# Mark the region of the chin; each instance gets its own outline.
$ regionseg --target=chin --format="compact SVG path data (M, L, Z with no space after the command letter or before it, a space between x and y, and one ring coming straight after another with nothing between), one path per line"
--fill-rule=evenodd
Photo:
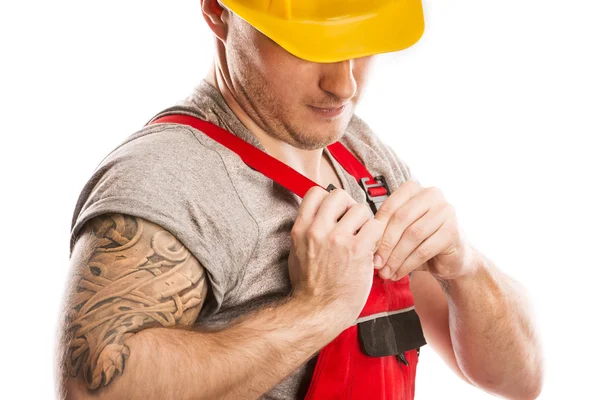
M344 134L349 123L350 117L343 115L333 118L324 119L320 118L315 119L310 114L304 118L285 124L288 128L288 132L296 141L296 146L308 150L314 150L325 147L339 140Z
M331 124L323 124L321 131L324 135L330 138L332 143L340 139L344 134L348 126L349 121L345 119L343 120L331 121Z
M302 135L302 141L306 149L314 150L325 147L339 140L345 133L345 124L344 127L322 126L315 126L315 128L308 131L306 131L306 126Z

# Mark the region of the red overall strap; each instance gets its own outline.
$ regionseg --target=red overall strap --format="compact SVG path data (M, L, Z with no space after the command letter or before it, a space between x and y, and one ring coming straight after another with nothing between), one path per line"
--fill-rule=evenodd
M367 184L369 185L378 183L368 171L363 164L360 163L356 158L341 142L338 141L328 146L327 146L333 156L344 168L347 171L356 178L360 184L361 178L368 178ZM374 187L367 187L368 193L371 197L383 196L387 195L386 187L381 186Z
M156 119L148 124L167 123L174 123L188 125L202 132L216 141L238 154L247 165L263 174L303 198L307 191L317 184L292 168L230 132L214 124L195 117L181 114L173 114ZM368 185L372 184L377 186L367 188L369 195L373 197L386 196L386 188L381 186L358 160L338 141L328 146L331 153L344 168L361 183L361 178L365 178Z

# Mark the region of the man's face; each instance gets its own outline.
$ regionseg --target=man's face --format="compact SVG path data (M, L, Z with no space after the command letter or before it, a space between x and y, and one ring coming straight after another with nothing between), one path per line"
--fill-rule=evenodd
M230 13L228 33L225 45L227 63L233 91L237 101L256 124L272 136L295 147L310 150L322 148L336 141L343 135L361 95L367 76L372 57L367 57L327 64L310 62L297 58L234 14Z

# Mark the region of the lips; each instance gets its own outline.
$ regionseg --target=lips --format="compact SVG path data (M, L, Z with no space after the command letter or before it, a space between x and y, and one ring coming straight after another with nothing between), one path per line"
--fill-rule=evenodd
M309 108L318 114L322 116L331 117L339 115L343 112L346 107L346 103L342 105L337 107L331 108L323 108L319 107L309 106Z

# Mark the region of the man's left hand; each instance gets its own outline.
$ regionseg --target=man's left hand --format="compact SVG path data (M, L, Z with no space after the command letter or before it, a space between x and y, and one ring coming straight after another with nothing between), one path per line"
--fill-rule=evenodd
M374 258L375 267L383 279L399 280L414 270L427 270L438 279L447 280L454 279L467 273L474 265L472 261L476 251L470 246L458 224L454 207L447 202L441 190L435 187L424 188L417 182L410 180L401 184L382 204L375 217L384 223L386 228ZM378 263L378 254L382 262Z

